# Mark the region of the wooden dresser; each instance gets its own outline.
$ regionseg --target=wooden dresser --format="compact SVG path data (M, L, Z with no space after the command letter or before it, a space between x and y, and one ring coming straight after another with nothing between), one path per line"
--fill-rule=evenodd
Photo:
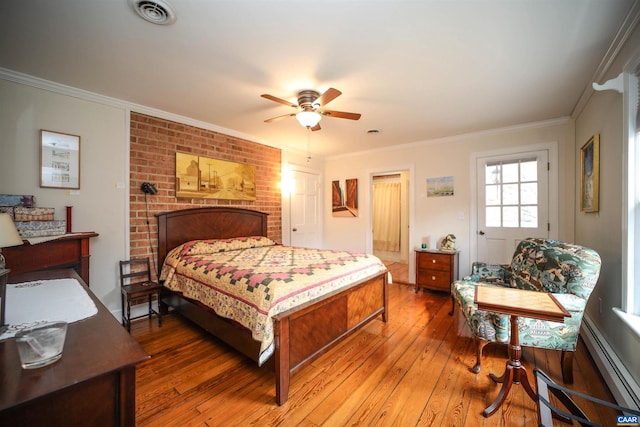
M459 252L444 252L436 250L420 249L416 251L416 292L421 288L450 293L450 286L452 282L458 279L458 264Z
M98 236L96 232L78 232L64 235L49 241L32 245L25 241L23 245L5 248L1 251L6 259L6 265L12 275L31 271L51 269L74 268L86 285L90 285L90 238Z
M0 426L80 426L135 426L135 365L150 357L86 286L73 269L34 272L14 275L11 271L9 283L74 277L83 285L98 308L98 313L92 317L69 324L62 359L48 366L30 370L22 370L14 338L0 341Z

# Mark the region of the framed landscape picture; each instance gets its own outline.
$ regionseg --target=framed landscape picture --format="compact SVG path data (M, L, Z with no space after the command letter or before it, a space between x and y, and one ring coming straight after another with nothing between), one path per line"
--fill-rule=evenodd
M190 154L177 152L176 157L176 197L234 200L256 200L256 166Z

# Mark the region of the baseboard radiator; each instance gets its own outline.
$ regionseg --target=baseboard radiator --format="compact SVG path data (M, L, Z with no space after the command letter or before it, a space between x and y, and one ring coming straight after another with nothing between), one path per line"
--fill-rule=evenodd
M640 387L615 353L604 337L592 321L585 315L583 319L582 337L592 357L610 390L619 405L624 407L633 408L640 408Z

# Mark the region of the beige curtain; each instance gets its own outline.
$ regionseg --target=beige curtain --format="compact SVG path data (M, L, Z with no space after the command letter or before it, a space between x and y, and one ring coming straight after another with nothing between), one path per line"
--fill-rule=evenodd
M400 251L400 232L401 204L401 183L389 183L382 182L373 184L373 246L374 250L385 251L392 251L396 252Z

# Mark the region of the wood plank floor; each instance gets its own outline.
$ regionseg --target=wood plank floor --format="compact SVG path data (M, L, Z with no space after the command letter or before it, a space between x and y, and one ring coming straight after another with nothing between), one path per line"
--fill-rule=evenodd
M289 402L280 407L275 404L275 376L271 369L261 368L178 315L169 315L163 318L163 326L159 328L156 320L139 320L133 324L132 334L152 357L137 367L136 422L137 426L217 426L240 425L323 426L367 425L396 426L537 426L536 406L519 385L514 385L504 405L490 418L484 418L480 413L497 395L500 386L489 379L488 373L502 374L507 356L505 345L486 346L481 373L475 375L470 370L476 359L470 333L458 308L453 316L449 316L450 300L447 295L428 292L415 293L413 287L396 283L390 285L390 319L386 324L376 319L338 345L292 378ZM574 390L614 402L581 341L574 360ZM523 348L524 363L532 379L534 366L540 368L561 384L559 352ZM588 406L585 411L603 426L615 425L615 414Z

